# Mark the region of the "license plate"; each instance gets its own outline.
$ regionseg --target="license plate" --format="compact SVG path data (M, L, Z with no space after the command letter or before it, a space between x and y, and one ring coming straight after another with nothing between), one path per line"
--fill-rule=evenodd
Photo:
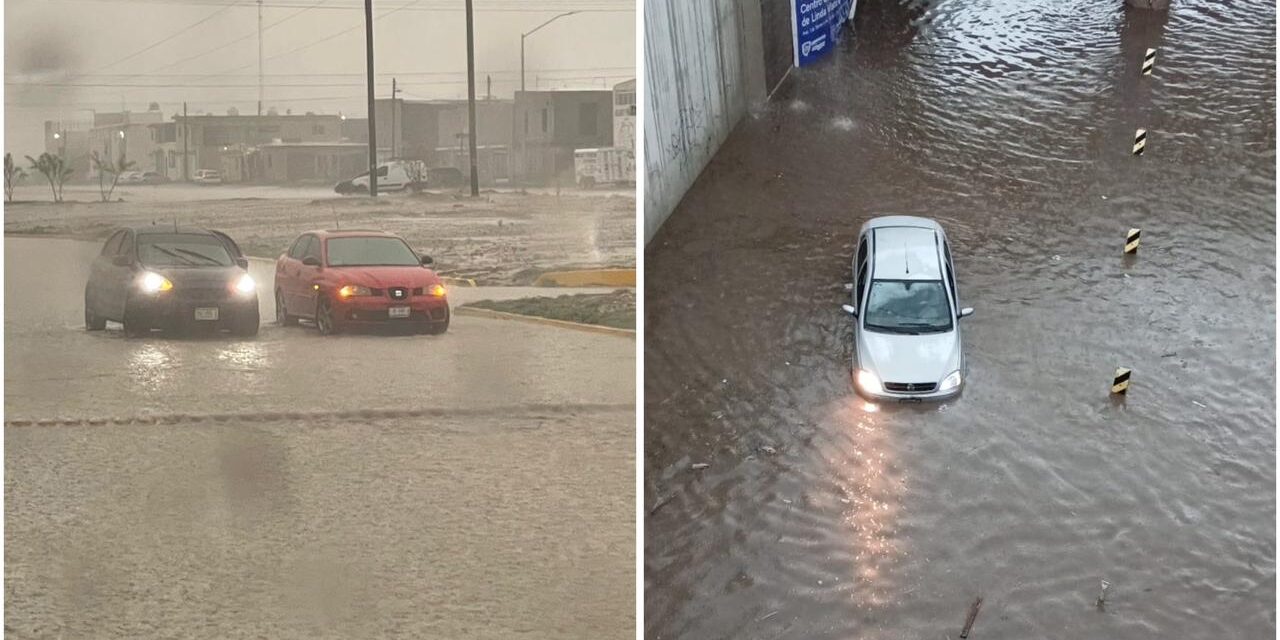
M388 313L390 318L410 318L410 307L405 306L403 307L390 307Z
M194 312L195 321L217 321L219 318L219 310L216 306L212 308L196 308Z

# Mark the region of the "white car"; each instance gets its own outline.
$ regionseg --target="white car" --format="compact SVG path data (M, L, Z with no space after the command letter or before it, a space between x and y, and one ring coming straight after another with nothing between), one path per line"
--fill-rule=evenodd
M853 264L852 303L842 307L855 318L853 373L856 389L868 399L910 401L937 400L959 395L966 377L959 320L974 313L972 308L960 308L950 250L943 228L933 220L910 216L885 216L872 219L863 225Z
M143 183L143 173L139 171L125 171L120 174L118 180L119 184L139 184Z
M204 169L196 171L193 177L194 182L202 184L221 184L222 179L219 171L215 170Z

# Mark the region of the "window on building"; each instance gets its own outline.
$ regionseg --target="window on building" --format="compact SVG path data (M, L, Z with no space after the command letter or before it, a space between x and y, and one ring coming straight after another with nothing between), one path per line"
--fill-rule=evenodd
M598 132L598 115L599 105L595 103L583 103L579 105L579 134L586 136L595 136Z
M548 111L545 107L541 111L541 131L545 134L548 130Z
M170 150L167 155L168 161L168 168L176 168L176 154L174 151Z

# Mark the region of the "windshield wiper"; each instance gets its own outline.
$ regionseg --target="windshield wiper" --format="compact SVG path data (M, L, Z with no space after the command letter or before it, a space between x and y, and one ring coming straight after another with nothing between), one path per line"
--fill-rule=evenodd
M198 252L186 249L175 247L174 250L206 260L213 264L221 266L229 266L223 264L220 260Z
M915 330L901 326L888 326L869 323L865 325L867 329L877 330L886 333L909 335L918 335L919 332Z
M169 255L182 261L189 265L194 265L197 264L179 254L169 250L165 249L158 245L150 245L155 249L165 254Z

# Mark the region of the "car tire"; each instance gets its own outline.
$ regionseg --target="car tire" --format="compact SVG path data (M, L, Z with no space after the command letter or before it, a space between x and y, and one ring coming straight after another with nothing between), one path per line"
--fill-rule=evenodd
M315 319L316 327L322 335L334 335L340 332L334 320L331 304L327 298L321 297L317 304Z
M232 332L236 335L242 337L253 337L258 334L260 326L260 319L259 314L255 308L251 313L246 313L239 317L232 325Z
M277 322L282 326L296 326L299 320L297 316L288 315L282 291L277 289L275 293L275 305Z
M449 320L447 317L444 321L436 322L428 322L422 323L421 332L428 335L440 335L445 333L449 326Z
M137 312L130 309L131 308L127 300L122 323L125 335L132 338L145 336L150 333L151 326L142 320Z
M88 299L87 291L86 294L84 311L85 321L85 326L87 331L101 331L105 329L106 325L106 320L98 316L91 310Z

